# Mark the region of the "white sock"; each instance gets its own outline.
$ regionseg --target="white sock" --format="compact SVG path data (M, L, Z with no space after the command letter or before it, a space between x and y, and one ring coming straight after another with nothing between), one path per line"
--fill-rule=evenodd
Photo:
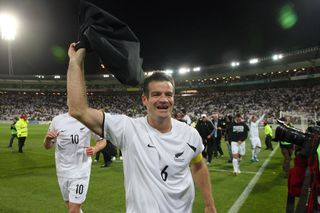
M255 155L255 149L251 149L251 157L252 155L251 159L254 159Z
M80 207L80 213L83 213L82 209Z
M233 163L234 172L238 172L238 159L233 158L232 164Z
M256 159L257 157L260 152L261 148L260 147L256 147L255 151L255 155Z

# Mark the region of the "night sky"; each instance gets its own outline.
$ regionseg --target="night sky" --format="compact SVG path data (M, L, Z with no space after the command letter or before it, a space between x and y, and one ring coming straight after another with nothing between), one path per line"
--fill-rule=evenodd
M140 40L141 44L141 55L144 60L143 66L144 70L165 69L177 69L182 66L204 66L222 63L228 63L233 60L246 60L252 57L264 57L276 53L290 51L319 45L320 39L320 0L306 0L286 1L282 0L204 1L157 1L143 1L105 0L96 2L103 4L107 11L128 24ZM70 42L77 40L78 32L78 0L0 0L0 12L9 11L17 16L19 24L16 40L12 43L13 55L13 68L15 74L66 74L67 60L66 51ZM0 39L0 74L8 74L8 62L7 42ZM87 73L101 73L95 55L89 55L89 61Z

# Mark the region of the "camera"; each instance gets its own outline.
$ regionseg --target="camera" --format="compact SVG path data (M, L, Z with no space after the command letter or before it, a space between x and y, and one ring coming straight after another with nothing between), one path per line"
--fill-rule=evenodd
M307 128L305 132L299 129L292 127L285 123L284 119L277 119L277 123L280 124L276 129L275 132L275 137L272 141L278 142L283 141L291 143L300 147L300 154L301 154L307 157L311 152L311 141L315 140L315 141L319 140L318 136L320 133L320 121L317 121L315 126L311 126Z

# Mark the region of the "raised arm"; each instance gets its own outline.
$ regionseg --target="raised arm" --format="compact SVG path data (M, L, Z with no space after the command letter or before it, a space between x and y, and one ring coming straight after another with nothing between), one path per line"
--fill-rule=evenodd
M265 115L264 113L261 117L260 115L260 117L257 121L258 124L264 119Z
M75 48L75 43L72 43L69 47L68 53L69 57L69 64L67 76L67 99L69 111L70 115L78 120L85 125L94 132L102 137L103 133L102 127L103 121L103 112L99 110L95 109L89 107L87 101L86 87L84 73L84 67L85 49L80 49L76 51Z

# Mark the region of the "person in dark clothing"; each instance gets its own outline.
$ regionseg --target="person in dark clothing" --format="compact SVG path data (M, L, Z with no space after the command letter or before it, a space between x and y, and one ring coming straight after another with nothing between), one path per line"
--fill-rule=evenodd
M13 142L16 137L17 139L17 131L15 125L18 120L17 116L16 118L13 119L13 122L10 127L11 134L10 141L8 145L8 148L12 148Z
M205 147L202 154L204 158L207 158L207 162L210 163L211 163L213 150L213 143L211 134L213 130L213 126L211 121L209 119L206 114L202 114L201 117L197 123L196 128L200 135L201 136L204 147Z
M280 144L281 152L283 156L283 162L282 167L284 174L284 178L288 178L289 172L290 167L291 157L294 151L294 147L292 143L289 143L285 141L281 141L279 142ZM283 121L289 126L291 126L287 119L284 117L283 117L279 119Z
M174 114L174 118L179 121L183 122L187 124L187 121L185 120L183 120L183 116L182 112L177 112Z
M218 113L214 113L212 116L212 123L214 128L212 134L213 144L213 148L214 158L218 159L218 152L222 158L223 156L223 151L221 147L222 128L222 121L223 120L219 119L219 115Z
M114 147L113 147L114 145L108 140L107 139L107 144L103 149L96 153L95 160L96 162L99 161L100 155L102 153L104 160L104 164L100 167L108 167L112 162L112 157L114 150L113 152Z
M249 127L242 121L242 117L241 114L237 114L235 118L235 121L230 125L228 129L229 135L229 139L231 142L231 146L233 157L233 159L232 164L233 162L234 175L239 175L240 173L240 166L239 161L240 163L240 157L244 155L245 153L245 141L248 135L249 129Z
M229 156L228 163L231 163L233 158L232 154L231 145L231 140L229 140L230 131L229 126L231 126L231 125L233 121L233 117L231 115L227 115L225 118L225 142L227 146Z

